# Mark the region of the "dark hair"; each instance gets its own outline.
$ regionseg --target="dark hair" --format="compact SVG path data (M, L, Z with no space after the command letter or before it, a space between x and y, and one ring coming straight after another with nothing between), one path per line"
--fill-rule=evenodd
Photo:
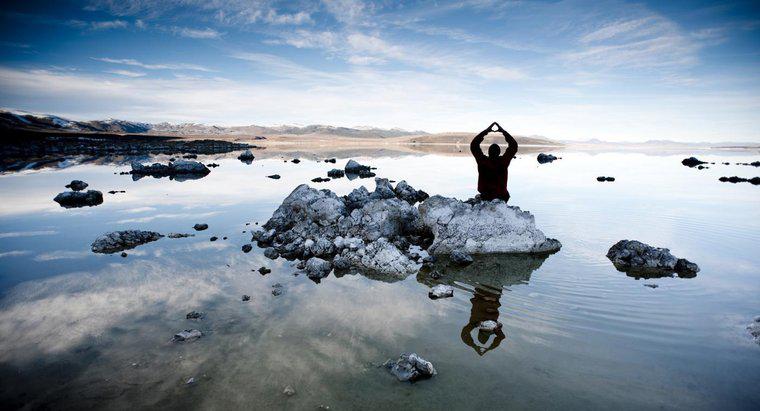
M495 144L491 144L488 149L488 156L491 157L498 157L500 154L500 149L499 145L494 143Z

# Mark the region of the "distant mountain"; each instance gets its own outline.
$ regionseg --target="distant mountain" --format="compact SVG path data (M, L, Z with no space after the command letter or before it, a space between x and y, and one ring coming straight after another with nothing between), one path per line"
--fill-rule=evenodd
M224 127L192 123L172 124L166 122L154 124L112 119L92 121L75 121L52 115L44 115L18 111L0 110L0 130L58 131L70 133L82 132L87 133L143 134L194 136L217 135L244 135L248 136L269 135L328 135L359 138L386 138L428 134L422 131L407 131L395 128L391 129L384 129L368 127L359 127L353 128L322 125L293 126L287 125L268 127L255 125Z

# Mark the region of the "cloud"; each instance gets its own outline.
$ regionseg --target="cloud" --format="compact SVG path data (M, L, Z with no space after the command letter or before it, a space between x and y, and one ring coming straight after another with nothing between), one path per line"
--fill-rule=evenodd
M122 20L100 21L90 21L74 20L70 20L66 23L73 27L85 29L98 30L103 30L116 29L127 28L129 24L127 21Z
M184 27L176 27L176 26L171 29L173 33L180 36L189 38L198 39L219 39L222 34L215 30L210 28L200 29L196 29Z
M199 65L183 63L167 64L152 64L144 63L134 59L116 59L105 57L90 57L94 60L114 64L119 64L139 67L150 70L189 70L207 72L212 72L212 70Z
M9 257L20 256L27 255L31 253L31 251L27 250L11 250L13 251L1 252L0 253L0 258Z
M141 77L146 75L146 73L127 70L115 69L117 70L110 70L106 71L107 73L119 75L129 77Z
M48 261L60 260L65 259L79 259L84 258L92 254L90 251L76 251L58 250L53 252L42 253L34 257L34 260L39 262Z
M53 235L58 234L58 231L48 230L42 231L29 231L7 232L0 232L0 238L12 238L23 237L36 236Z

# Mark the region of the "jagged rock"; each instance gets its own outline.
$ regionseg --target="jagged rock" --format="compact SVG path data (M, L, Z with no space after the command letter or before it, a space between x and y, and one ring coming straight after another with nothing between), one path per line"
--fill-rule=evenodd
M473 258L468 254L460 250L455 250L451 253L450 258L451 262L457 265L464 266L473 263Z
M150 231L134 230L125 230L123 231L111 232L100 236L92 243L91 248L94 253L106 253L108 254L134 248L140 245L157 240L164 236L159 233Z
M618 270L625 271L639 272L643 274L649 273L656 274L660 273L667 274L675 272L679 273L679 276L695 276L699 269L697 265L685 259L680 259L673 256L667 248L657 248L635 240L621 240L610 248L606 256L610 259Z
M536 228L534 217L527 211L522 211L519 207L509 206L504 202L498 200L477 202L473 205L455 199L436 195L424 201L418 208L423 223L434 235L433 243L428 249L429 254L450 254L457 250L471 254L510 253L548 253L558 251L562 245L558 240L545 237L542 231Z
M484 321L483 321L478 324L478 328L480 331L487 332L493 332L501 328L502 328L502 323L492 320L486 320Z
M207 229L208 228L208 224L202 223L198 223L200 224L196 224L193 226L194 230L198 231L202 231Z
M85 192L77 191L71 191L59 193L54 199L61 207L68 208L75 208L87 206L95 206L103 203L103 196L101 192L96 190L89 190Z
M340 178L345 176L345 174L344 170L338 169L333 169L327 172L327 176L333 178Z
M192 311L186 314L186 319L201 319L206 315L202 312Z
M309 278L313 278L320 279L328 276L332 268L331 263L320 258L316 257L312 257L306 261L305 270Z
M351 266L358 268L398 277L402 279L418 270L419 265L401 252L395 245L391 243L385 238L382 237L369 243L365 248L361 248L354 252L346 252L342 254Z
M359 174L363 171L368 172L370 171L370 167L361 164L352 159L350 159L347 163L344 168L346 174Z
M405 180L401 180L403 181L398 182L394 190L397 197L413 205L414 204L425 200L430 197L427 193L421 190L416 190L409 185Z
M280 256L277 250L272 247L269 247L264 250L264 256L271 259L276 259Z
M698 166L702 164L706 164L708 162L701 161L694 157L690 157L682 160L682 164L685 166L692 167Z
M540 153L537 157L537 161L542 164L552 162L558 159L557 157L551 154Z
M308 255L320 257L330 256L334 255L336 247L334 243L327 239L322 237L316 240L308 239L303 243L304 251L304 255Z
M453 287L446 285L442 284L438 284L432 288L429 292L429 298L434 299L452 297L454 292Z
M81 191L85 189L89 185L85 182L80 180L72 180L72 181L64 187L69 188L74 191Z
M204 335L201 331L194 329L187 329L175 334L171 341L174 342L190 342L199 339Z
M424 359L415 353L404 353L395 361L387 360L384 367L400 381L407 381L412 382L423 379L429 378L437 374L437 373L432 363Z
M755 317L753 322L751 323L746 327L753 339L757 344L760 344L760 316L756 316L758 317Z
M246 150L238 156L239 161L250 163L255 157L251 151L250 150Z
M246 244L242 246L242 251L245 253L247 253L251 251L252 249L252 245L250 244Z

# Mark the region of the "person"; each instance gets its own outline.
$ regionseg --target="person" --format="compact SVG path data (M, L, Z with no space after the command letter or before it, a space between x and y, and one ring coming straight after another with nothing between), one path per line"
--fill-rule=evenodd
M518 150L518 143L508 132L501 127L498 123L494 122L487 128L477 135L472 141L470 145L470 149L476 160L479 174L478 181L478 189L481 199L486 200L500 199L506 202L510 197L507 187L508 177L508 168L513 158ZM501 151L499 145L494 143L489 146L487 157L479 147L486 135L493 131L501 132L504 136L508 146L504 155L500 155Z

